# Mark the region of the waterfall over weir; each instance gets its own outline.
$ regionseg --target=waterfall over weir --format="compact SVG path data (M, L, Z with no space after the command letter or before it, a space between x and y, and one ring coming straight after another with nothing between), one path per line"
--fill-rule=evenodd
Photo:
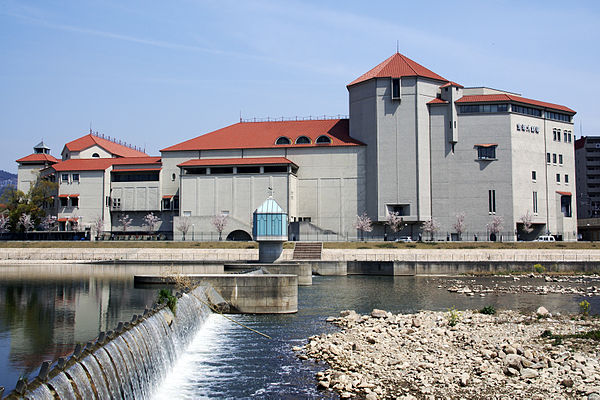
M83 348L77 348L69 359L59 359L55 366L49 369L49 364L42 365L39 376L28 384L20 380L16 389L6 398L46 399L51 400L57 398L66 400L85 399L149 399L156 388L164 379L179 355L183 353L197 331L211 312L208 304L210 299L221 297L211 288L199 287L188 293L179 295L175 316L168 307L160 305L152 310L146 310L143 316L134 316L131 323L119 324L115 332L101 333L95 343L90 342Z

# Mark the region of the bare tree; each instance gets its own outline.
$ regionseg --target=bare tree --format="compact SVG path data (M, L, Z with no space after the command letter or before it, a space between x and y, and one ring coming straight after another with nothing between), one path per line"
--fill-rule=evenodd
M148 229L149 232L152 233L156 231L159 223L161 222L161 219L157 216L156 216L151 212L144 217L144 224Z
M533 225L533 216L528 209L525 214L520 217L520 220L523 225L523 230L528 233L531 233L533 230L532 223Z
M217 215L212 218L212 224L215 228L219 234L219 241L223 240L222 239L222 233L228 223L228 215L222 214L221 215Z
M9 231L9 224L10 220L8 216L4 213L3 213L1 214L0 215L0 233L5 233Z
M129 229L132 224L132 218L130 218L128 214L122 214L120 218L118 220L119 222L122 226L123 232L125 232Z
M394 233L395 233L401 230L405 225L403 219L400 215L399 212L388 212L387 218L386 219L386 223Z
M435 219L431 218L423 223L422 227L423 231L428 233L430 234L430 238L433 242L434 236L434 234L440 229L440 225L439 224Z
M96 237L98 237L104 230L104 219L101 217L97 217L94 221L92 227L93 230Z
M52 231L56 227L57 219L55 216L48 215L41 221L40 225L40 228L45 231Z
M453 227L458 236L458 240L461 240L462 233L464 233L465 229L465 214L466 213L462 212L456 215L456 221Z
M191 226L191 221L189 217L185 216L186 217L180 217L176 228L182 233L182 240L185 241L185 237Z
M360 231L361 240L364 240L364 232L371 232L373 229L372 225L372 221L365 211L362 215L357 215L356 220L353 226L353 227L359 231Z
M25 213L20 216L18 223L19 227L20 225L26 233L30 231L34 228L35 224L34 224L32 216L29 214Z
M504 220L502 216L493 216L490 222L486 226L491 234L497 235L502 231L504 227L503 226Z

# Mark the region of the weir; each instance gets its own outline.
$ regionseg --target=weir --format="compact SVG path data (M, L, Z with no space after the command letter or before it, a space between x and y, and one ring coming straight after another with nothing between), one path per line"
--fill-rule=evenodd
M7 395L7 399L95 399L128 399L149 398L164 378L180 354L184 352L194 335L211 312L210 306L219 306L222 299L211 287L198 287L187 293L179 293L175 313L163 304L145 310L144 315L134 315L131 322L120 323L114 331L101 332L95 342L89 342L86 346L77 345L71 356L59 359L56 363L44 362L37 377L30 382L19 380L14 391Z

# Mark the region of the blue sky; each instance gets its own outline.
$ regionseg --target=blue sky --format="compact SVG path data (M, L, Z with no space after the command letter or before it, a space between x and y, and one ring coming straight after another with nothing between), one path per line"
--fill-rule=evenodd
M413 2L315 1L192 1L22 1L0 0L0 134L3 142L0 169L16 172L15 159L29 154L42 137L57 157L65 143L88 132L91 121L94 130L146 148L148 154L159 155L159 149L239 121L240 111L243 118L348 114L346 84L394 53L398 39L400 52L446 78L468 86L487 86L517 92L526 97L567 105L577 111L574 132L600 136L600 113L597 109L600 85L600 2L531 1Z

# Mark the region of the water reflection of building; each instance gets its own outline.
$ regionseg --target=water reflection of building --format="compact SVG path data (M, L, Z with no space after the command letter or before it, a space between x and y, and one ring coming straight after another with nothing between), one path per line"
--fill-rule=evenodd
M99 332L114 328L118 320L129 318L131 313L143 310L144 305L152 303L152 294L145 294L133 289L129 281L113 282L90 277L86 280L72 280L18 281L4 280L0 287L0 332L8 332L10 339L10 349L7 360L0 359L0 370L5 364L8 368L20 370L24 375L35 371L44 360L54 360L69 353L76 343L84 343L95 338Z

